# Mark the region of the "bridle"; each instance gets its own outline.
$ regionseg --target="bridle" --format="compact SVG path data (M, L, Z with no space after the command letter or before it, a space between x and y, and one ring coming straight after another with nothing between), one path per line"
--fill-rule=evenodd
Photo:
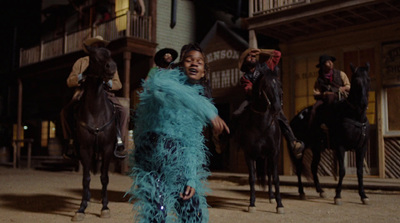
M87 130L89 130L87 131L95 136L95 144L97 149L98 147L98 137L99 133L100 133L106 129L106 127L107 127L115 121L116 117L116 111L115 106L111 103L113 107L112 114L110 120L101 126L97 127L98 126L89 125L88 123L81 121L78 122L79 125ZM101 79L101 77L89 73L85 75L88 77ZM104 94L107 94L105 90L104 89ZM101 84L104 85L104 83ZM104 87L102 86L101 86L102 88Z
M272 103L270 99L264 89L260 90L260 96L262 96L265 100L267 105L265 111L260 111L254 108L252 103L250 106L250 110L254 113L263 116L265 116L268 111L271 110L272 106ZM272 125L274 121L278 115L278 113L273 113L275 114L270 115L270 123L266 126L272 126ZM273 81L275 84L275 79Z

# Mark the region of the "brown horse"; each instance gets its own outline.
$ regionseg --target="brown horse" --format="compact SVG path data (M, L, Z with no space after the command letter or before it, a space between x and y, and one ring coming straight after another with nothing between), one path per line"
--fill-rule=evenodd
M102 202L101 217L105 218L110 217L110 212L108 206L108 201L107 188L109 181L108 172L110 162L113 156L113 152L116 141L116 137L115 112L112 104L107 97L105 87L105 83L112 78L117 69L116 63L112 60L110 51L105 48L101 48L85 46L89 53L90 61L89 66L85 72L85 79L82 85L84 92L81 98L81 101L77 111L77 131L76 133L79 146L79 151L82 167L83 165L83 185L82 200L79 209L71 221L79 221L83 220L85 210L91 197L89 188L90 182L90 171L97 172L97 161L101 158L101 176L102 192L101 190Z
M279 185L278 164L281 141L281 132L277 117L282 108L281 102L282 92L280 81L276 75L263 72L256 82L253 84L252 101L249 106L238 118L237 130L235 132L235 137L239 145L244 151L247 166L249 171L250 199L249 212L255 211L255 186L256 176L264 190L266 186L266 176L268 176L268 185L270 202L275 197L277 205L277 213L283 213L284 209L281 200ZM272 191L272 181L275 186L275 196ZM271 182L271 175L273 179Z
M367 63L364 67L355 68L351 63L351 69L353 73L351 80L351 89L348 98L342 101L337 102L332 105L323 105L330 106L321 109L331 109L333 116L328 118L333 121L326 122L328 129L328 138L318 125L309 126L308 124L311 111L311 107L305 108L294 117L290 123L293 131L297 138L303 140L308 148L311 148L313 156L311 163L311 170L315 186L321 197L325 197L325 194L319 182L317 172L322 152L327 148L331 148L335 153L338 162L339 172L339 181L336 188L335 204L341 205L341 192L343 179L345 175L344 158L345 151L354 150L356 154L356 163L358 183L358 190L361 200L364 204L368 204L369 200L364 191L363 182L363 161L368 148L369 130L369 123L366 114L368 103L368 93L370 85L370 79L368 75L371 66ZM296 168L296 172L298 179L299 194L304 199L305 197L301 176L303 170L308 167L302 164L302 159L297 160L292 158ZM322 112L317 111L317 115Z

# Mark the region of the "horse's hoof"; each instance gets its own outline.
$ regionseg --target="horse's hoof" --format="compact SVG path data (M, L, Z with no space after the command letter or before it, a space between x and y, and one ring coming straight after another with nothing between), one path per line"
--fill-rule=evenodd
M101 213L100 217L103 218L110 218L111 217L110 212L110 210L109 209L105 209L101 211Z
M342 205L342 199L340 198L335 198L334 201L335 204L338 205Z
M85 215L84 213L76 212L74 216L72 217L71 221L80 221L84 220L85 216Z
M300 200L306 200L306 196L303 192L303 194L300 194L299 198L300 196Z
M284 214L284 207L277 207L276 210L277 208L277 213L280 214Z
M324 192L320 192L320 197L323 198L327 198L327 194Z
M364 205L369 205L370 203L369 198L364 198L362 199L361 200Z
M254 206L249 206L248 208L248 212L251 213L257 212L256 211L256 207Z
M269 201L271 204L275 204L276 203L276 199L274 197L273 199L269 199Z

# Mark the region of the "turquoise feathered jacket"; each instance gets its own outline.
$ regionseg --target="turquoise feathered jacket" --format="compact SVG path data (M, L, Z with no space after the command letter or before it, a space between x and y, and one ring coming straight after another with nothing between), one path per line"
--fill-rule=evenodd
M204 126L217 116L217 110L210 100L203 96L203 86L196 84L192 84L188 81L188 77L181 71L177 69L171 70L161 70L148 79L143 84L143 91L140 95L140 102L136 112L134 134L135 150L130 157L130 163L132 167L131 176L133 180L133 184L129 192L132 196L131 200L135 201L134 208L137 213L137 221L142 222L208 222L208 213L205 195L207 189L205 180L209 174L208 168L207 149L204 144L204 138L201 132ZM195 196L185 202L179 198L179 193L183 193L187 185L196 189Z

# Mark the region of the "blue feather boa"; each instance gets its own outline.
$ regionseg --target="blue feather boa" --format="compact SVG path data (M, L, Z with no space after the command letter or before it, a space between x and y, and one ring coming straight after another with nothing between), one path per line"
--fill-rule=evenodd
M133 184L129 192L134 203L134 208L137 212L136 222L160 222L164 220L168 222L208 222L208 213L205 195L207 191L206 179L210 172L204 166L208 166L207 149L204 144L204 138L202 134L203 127L211 120L217 116L217 110L210 100L202 95L204 89L201 85L189 83L188 78L183 72L173 68L173 70L160 70L143 83L144 90L140 95L140 102L136 112L134 134L135 150L130 156L131 171L130 175L133 179ZM186 201L179 198L179 193L183 193L187 185L195 188L196 192L194 197Z

